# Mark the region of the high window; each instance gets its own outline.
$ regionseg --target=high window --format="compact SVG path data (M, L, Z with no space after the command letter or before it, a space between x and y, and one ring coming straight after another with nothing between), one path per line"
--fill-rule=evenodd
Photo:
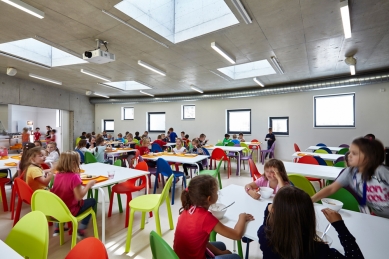
M251 109L241 109L237 110L227 110L227 133L236 134L240 133L247 134L251 134Z
M147 114L148 118L147 123L147 127L149 132L154 132L158 133L159 132L165 132L165 112L148 112Z

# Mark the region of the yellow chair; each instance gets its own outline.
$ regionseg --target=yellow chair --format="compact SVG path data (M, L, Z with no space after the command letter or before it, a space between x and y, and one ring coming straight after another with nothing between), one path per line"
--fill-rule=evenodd
M46 217L42 212L38 211L34 211L27 214L22 218L18 222L11 230L9 234L5 240L5 243L19 254L24 257L31 259L46 259L48 254L48 247L49 239L48 226L47 222Z
M76 148L78 144L81 139L82 138L78 137L77 136L75 144L76 146Z
M159 212L159 208L165 200L167 208L170 229L173 230L174 228L169 196L169 191L171 187L173 179L173 175L171 175L168 180L161 194L151 194L139 196L131 200L129 204L130 208L130 213L128 230L126 244L125 252L128 253L130 249L132 234L132 230L135 211L141 211L142 213L141 225L141 229L144 229L146 212L153 211L156 224L157 232L161 237L161 230Z
M39 211L43 212L49 222L55 222L59 223L60 235L60 245L63 245L64 241L64 231L63 224L67 222L72 222L72 240L71 249L76 245L78 222L85 218L90 214L92 215L93 226L94 232L94 237L99 238L98 235L96 216L93 208L90 208L81 214L77 216L73 216L64 202L56 195L48 191L44 190L38 190L33 193L31 205L33 211Z

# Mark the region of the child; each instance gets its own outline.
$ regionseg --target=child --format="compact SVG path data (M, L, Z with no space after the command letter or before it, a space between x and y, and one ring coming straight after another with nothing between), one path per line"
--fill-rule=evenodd
M239 133L238 140L241 142L245 142L245 140L243 136L243 133Z
M38 147L42 147L42 142L39 140L35 140L34 143L34 145Z
M236 145L239 145L240 143L241 142L237 139L237 135L235 134L233 134L233 139L230 141L232 142Z
M165 150L165 145L167 144L166 142L162 140L162 136L160 135L158 135L157 138L153 143L154 145L154 143L159 145L163 151L164 148Z
M50 171L50 169L44 170L41 168L41 164L44 163L44 157L41 151L41 147L35 147L31 149L26 153L22 156L27 155L27 164L26 179L26 183L30 186L33 191L40 189L47 189L47 187L54 175Z
M263 225L259 229L257 233L259 239L260 249L262 250L264 259L272 258L277 259L285 258L296 259L352 258L359 259L364 258L354 238L348 230L339 213L327 208L322 210L323 214L338 233L338 236L345 251L345 256L335 249L331 248L318 237L316 233L316 216L314 206L308 195L303 191L297 188L290 186L285 186L279 190L274 199L273 204L269 204L266 209Z
M46 141L47 140L50 140L51 136L51 127L50 126L46 126L47 132L45 136Z
M113 137L111 136L113 135L109 134L107 136L107 140L110 141L111 141Z
M192 154L204 155L204 152L199 143L199 140L197 139L193 139L192 142L192 146L187 153ZM193 164L183 164L184 171L186 178L189 178L188 172L188 168L189 166L193 166ZM197 162L198 165L201 172L203 170L203 166L202 162Z
M33 143L27 143L23 148L22 152L21 153L21 159L19 163L18 162L17 175L22 178L25 179L25 177L21 176L25 174L25 170L28 168L29 164L29 158L28 151L35 147L35 144ZM7 173L8 175L8 172Z
M96 202L94 198L90 198L83 200L83 197L87 194L89 189L95 184L96 180L91 180L83 187L79 172L80 159L78 153L73 151L68 151L61 154L60 158L56 167L57 172L54 185L51 191L63 200L63 201L69 209L73 216L78 216L90 208L95 206ZM85 230L92 215L89 215L82 220L78 226L78 238L85 238ZM59 235L59 231L58 224L55 224L56 227L54 231L53 236Z
M161 140L165 142L169 142L169 140L163 132L161 135Z
M144 137L148 138L151 143L151 139L148 135L148 131L145 131L142 137L143 138Z
M85 139L81 139L78 143L77 147L74 149L81 151L84 155L88 150L87 146L86 148L87 144L87 143Z
M150 144L150 140L147 138L143 138L141 142L141 146L137 146L137 148L139 151L141 156L149 154L150 151L148 147ZM147 165L150 167L155 168L156 166L156 161L148 160L146 160Z
M57 147L57 146L56 142L50 142L47 146L47 152L50 154L46 157L45 162L46 163L54 163L58 161L60 153Z
M28 132L28 128L24 127L23 129L22 136L22 146L24 147L29 141L30 134Z
M115 140L123 143L124 143L124 139L122 134L120 133L119 132L117 139Z
M175 133L173 128L170 128L169 131L170 132L169 135L170 143L174 143L176 142L177 134Z
M200 145L203 146L207 144L208 140L206 140L206 135L202 133L201 135L200 133L199 139Z
M225 137L222 142L225 147L229 142L231 142L230 137L230 135L229 134L225 134Z
M275 194L282 186L289 185L289 181L283 162L279 160L275 159L271 159L264 165L264 170L265 174L264 174L254 182L246 185L245 188L246 192L254 199L259 199L261 195L257 191L258 187L269 187L273 189Z
M266 135L265 140L266 142L267 140L267 149L270 150L273 144L276 139L275 136L272 131L272 128L267 129L269 130L269 133ZM268 153L267 152L265 158L267 158Z
M104 131L103 130L102 137L106 139L108 137L106 131Z
M187 189L182 192L181 196L182 206L175 233L173 248L179 258L192 259L205 259L207 247L217 258L236 259L240 259L239 255L233 254L225 248L224 244L220 242L208 242L210 234L213 231L233 240L237 240L241 238L244 232L246 222L253 220L253 216L245 213L241 213L237 222L233 229L224 225L208 211L209 207L217 202L218 198L218 185L216 179L208 175L199 175L192 179Z
M343 172L332 184L324 188L311 197L314 203L334 193L343 187L348 187L352 189L352 191L358 195L361 212L370 213L369 208L377 215L382 217L389 218L389 209L388 205L389 201L389 191L388 187L389 179L389 169L383 165L384 159L384 148L382 144L379 140L372 140L364 138L357 138L352 143L349 149L350 152L347 158L348 167Z
M184 143L187 148L189 147L189 143L191 142L189 138L189 136L187 133L185 136L185 143Z
M181 139L180 138L176 138L176 145L173 149L173 151L175 154L179 154L184 153L186 152L186 148L183 145L183 143Z
M86 143L86 148L88 149L92 149L96 147L96 138L95 136L91 136L89 139L89 141L90 142Z
M57 130L53 129L51 131L51 136L50 141L52 142L56 142L56 131Z
M132 148L135 148L135 144L132 144L134 137L133 139L133 135L132 133L128 133L126 136L127 141L127 145Z
M181 133L181 139L183 139L184 141L185 137L185 132L183 130Z
M35 130L36 131L31 134L34 135L34 141L39 141L41 136L40 129L38 126Z
M137 131L136 130L134 139L137 139L139 142L141 139L139 136L139 132Z
M108 163L108 160L105 159L105 151L106 147L105 142L103 137L100 137L96 139L96 147L92 149L91 153L94 155L97 161L97 162L104 163Z

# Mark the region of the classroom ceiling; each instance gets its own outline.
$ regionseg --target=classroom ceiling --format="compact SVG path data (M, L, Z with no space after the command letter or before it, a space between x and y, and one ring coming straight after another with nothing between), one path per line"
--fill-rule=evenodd
M230 0L224 0L238 20L239 24L188 40L174 44L113 7L122 0L23 0L28 4L44 12L45 18L39 19L7 4L0 0L0 44L38 36L81 55L84 51L96 48L95 38L101 39L109 42L109 51L117 56L115 62L100 65L91 63L57 67L46 69L0 55L0 73L6 74L6 67L15 67L18 71L16 77L84 94L89 90L111 96L144 96L138 91L129 91L123 92L98 85L101 80L80 73L80 69L88 69L117 81L134 80L142 82L152 87L148 92L157 95L198 94L189 88L191 84L207 92L235 90L260 87L251 78L232 80L228 81L209 72L213 71L225 77L216 69L232 65L211 48L211 43L216 42L226 51L235 57L237 65L266 59L270 62L271 55L277 57L285 73L267 75L258 77L268 88L281 84L350 75L349 68L344 61L345 56L353 56L357 59L356 74L389 68L389 1L385 0L359 1L349 0L352 31L352 38L345 40L338 0L241 0L253 21L250 25L245 23ZM168 46L167 48L103 13L103 9L116 16ZM138 59L151 64L166 72L167 76L161 76L138 65ZM61 87L28 77L29 72L35 74L63 82Z

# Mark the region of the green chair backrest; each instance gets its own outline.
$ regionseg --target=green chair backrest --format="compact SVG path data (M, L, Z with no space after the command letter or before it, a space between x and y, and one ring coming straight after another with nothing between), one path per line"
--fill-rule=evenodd
M126 139L124 139L124 144L128 143L128 140Z
M343 204L343 209L351 210L353 211L360 212L358 201L355 198L350 192L343 188L341 188L336 192L328 197L328 198L332 198L341 201Z
M224 146L224 144L220 142L215 145L216 146Z
M240 146L245 148L241 151L246 155L250 152L249 146L245 143L240 143Z
M138 144L139 142L139 140L135 139L133 139L132 142L135 142L133 143Z
M225 145L228 146L235 146L235 143L231 142L229 142Z
M48 225L46 217L42 212L38 211L34 211L27 214L19 220L15 226L13 227L5 240L5 243L19 254L24 257L31 259L40 259L47 258L48 253L49 233L48 229Z
M79 142L81 139L82 138L78 137L76 139L75 145L76 143L76 147L77 146Z
M94 163L98 162L97 161L97 160L93 154L89 152L85 152L85 164Z
M168 198L169 196L169 191L171 187L174 176L175 175L171 174L167 181L163 190L160 197L158 204L162 204L166 199L170 199ZM167 201L168 204L171 201Z
M122 161L119 159L117 159L114 163L113 165L116 166L121 167L122 165Z
M338 154L346 154L349 150L349 148L343 148L336 153Z
M288 174L289 181L290 180L293 184L294 186L306 192L309 196L313 196L316 192L313 186L310 181L305 178L304 176L296 174Z
M313 152L316 153L328 154L329 153L325 150L321 149L318 149Z
M241 147L245 147L245 148L249 149L249 146L245 143L241 142L240 145Z
M345 168L346 166L346 165L345 161L340 161L334 164L335 167L341 167Z
M216 171L219 173L220 172L220 168L223 161L223 159L221 159L218 164Z
M179 258L172 248L166 242L163 238L158 235L155 231L151 231L150 234L150 246L152 253L152 255L153 259L179 259Z

